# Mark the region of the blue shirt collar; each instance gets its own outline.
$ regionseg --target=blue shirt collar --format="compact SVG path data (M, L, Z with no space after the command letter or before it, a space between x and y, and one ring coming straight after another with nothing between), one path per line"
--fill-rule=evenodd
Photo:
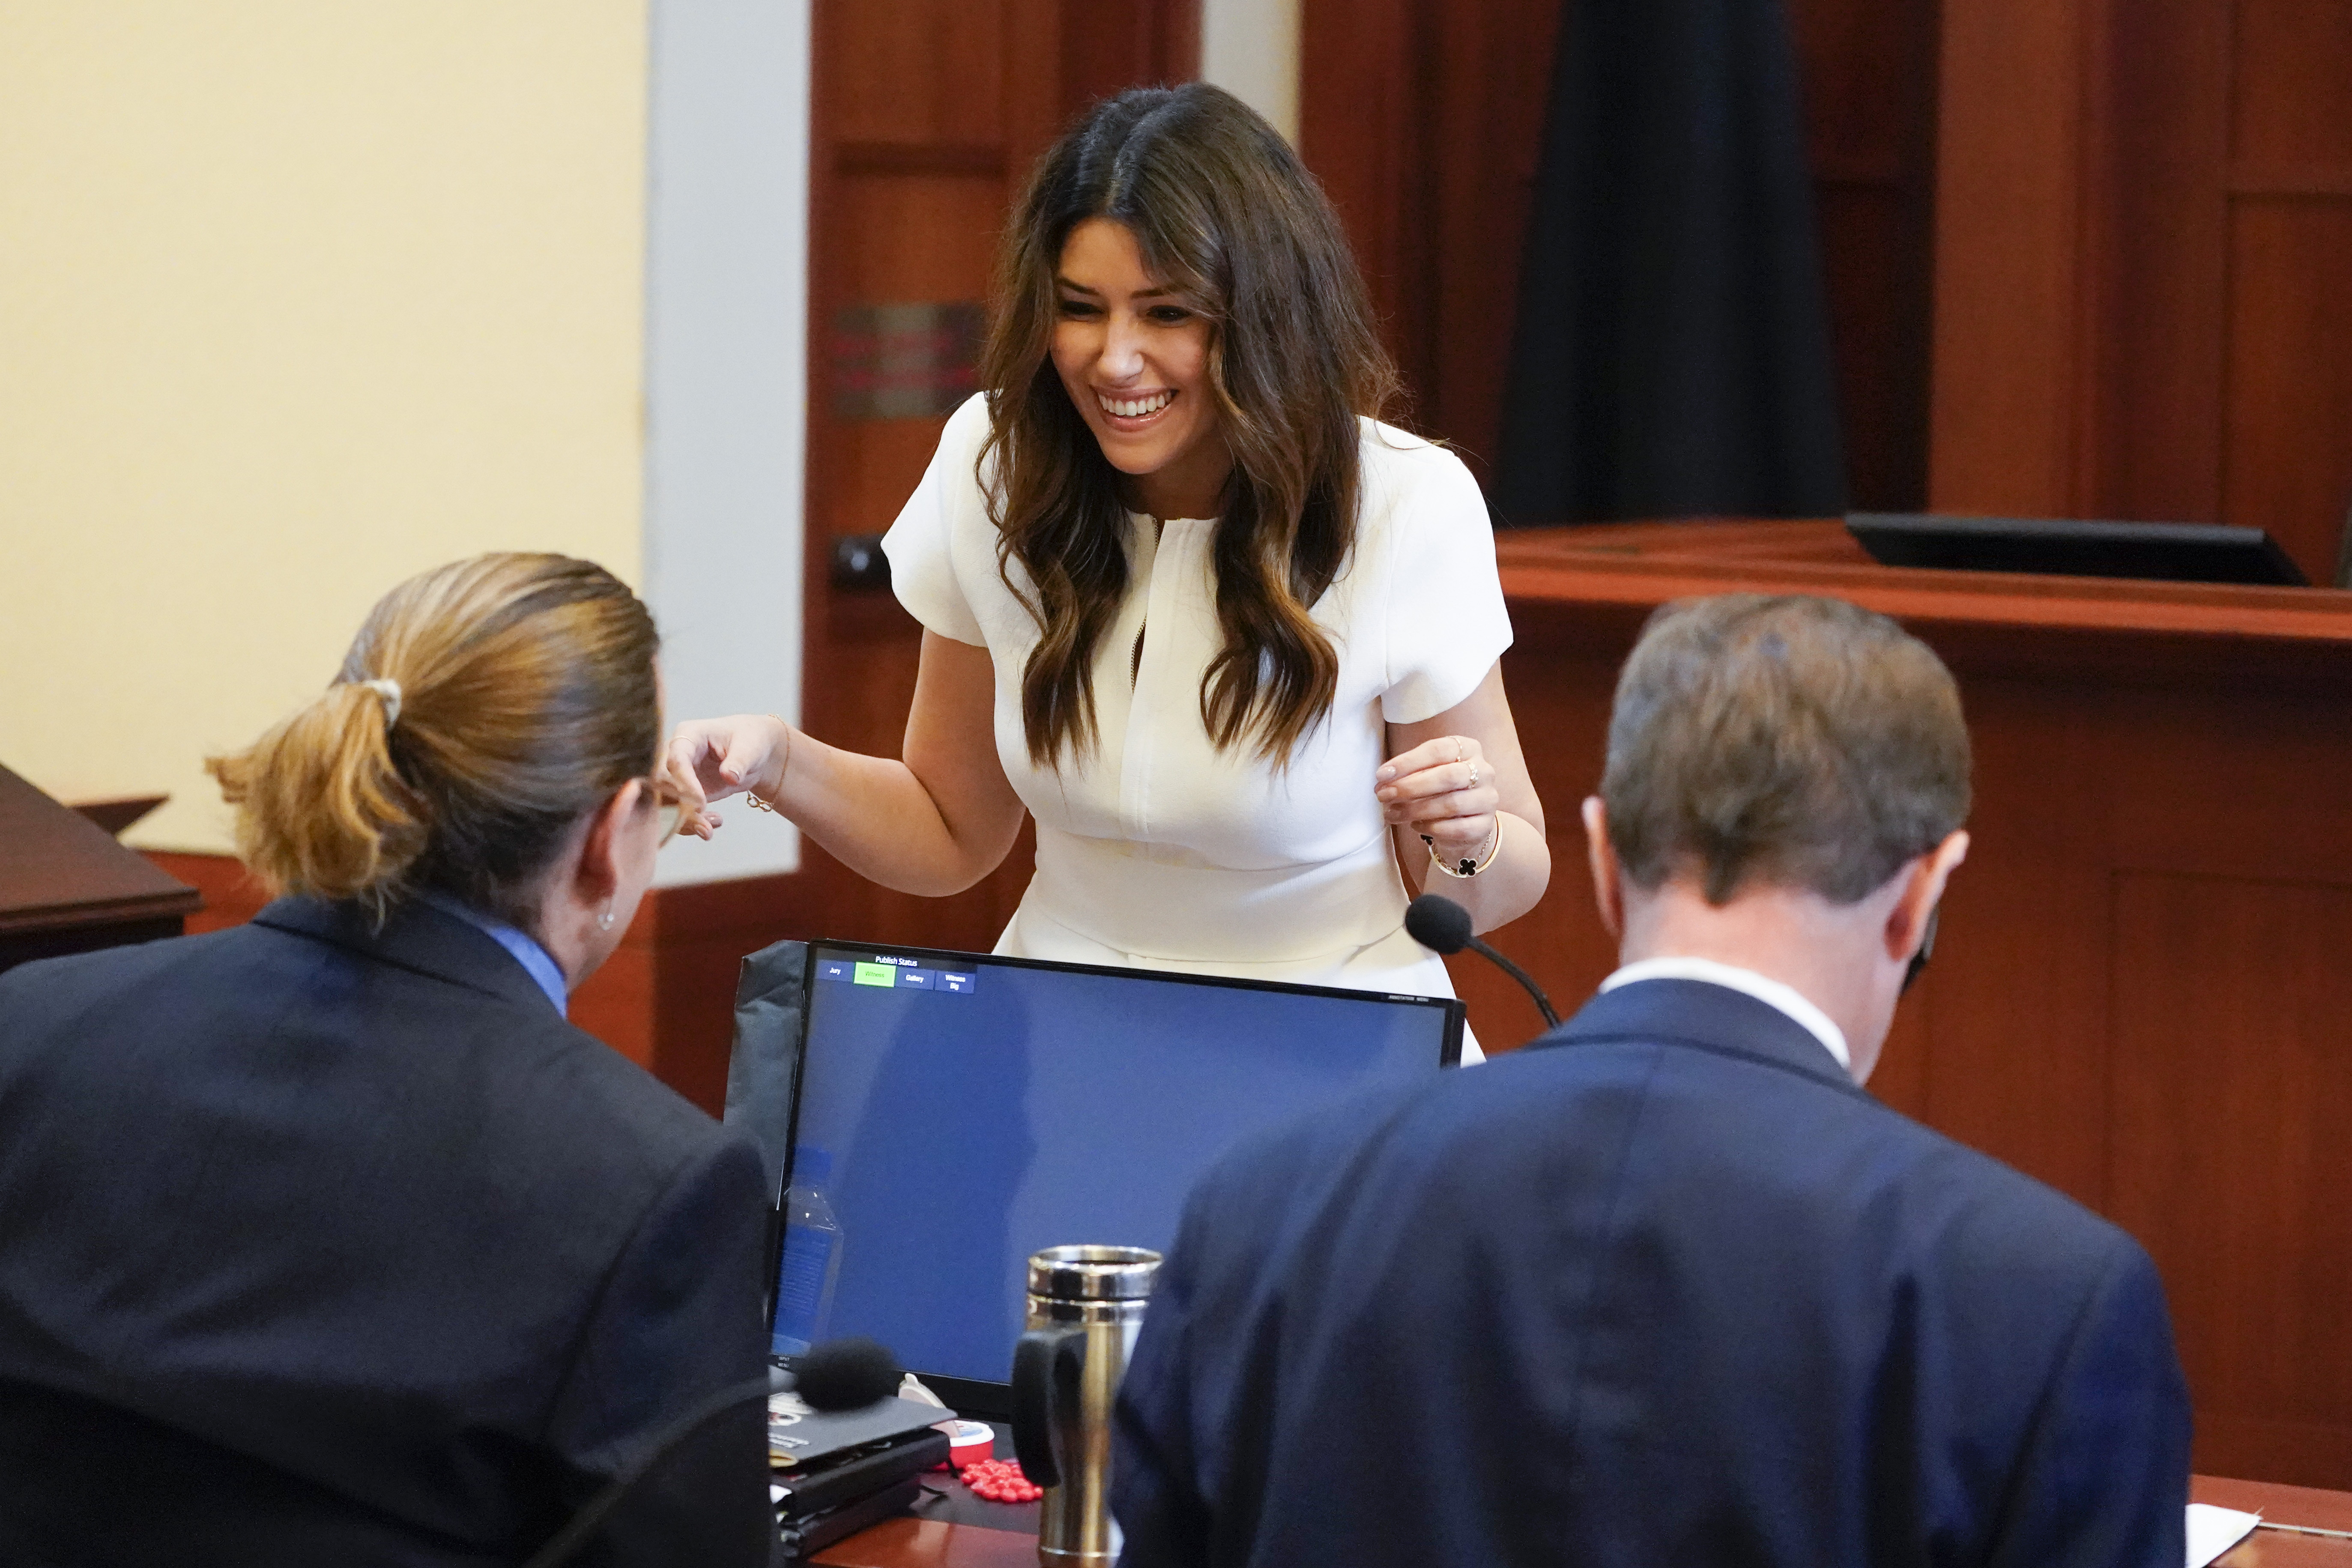
M518 928L489 917L437 890L418 889L415 895L421 902L463 921L484 932L511 954L546 994L560 1016L568 1017L568 985L561 967L531 936Z

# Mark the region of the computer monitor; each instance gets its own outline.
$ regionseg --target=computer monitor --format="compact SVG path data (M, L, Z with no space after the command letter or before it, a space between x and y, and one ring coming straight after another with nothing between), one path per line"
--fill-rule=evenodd
M1430 1080L1458 1061L1465 1017L1459 1001L921 950L811 942L792 1109L792 1152L780 1191L771 1344L785 1356L821 1338L864 1334L881 1342L961 1410L1003 1414L1013 1348L1024 1326L1026 1258L1049 1245L1102 1243L1167 1248L1192 1184L1234 1141L1377 1081Z
M2305 585L2306 576L2272 537L2260 528L2190 523L2143 522L1855 512L1847 515L1847 530L1870 555L1882 564L1973 571L2044 574L2236 584Z

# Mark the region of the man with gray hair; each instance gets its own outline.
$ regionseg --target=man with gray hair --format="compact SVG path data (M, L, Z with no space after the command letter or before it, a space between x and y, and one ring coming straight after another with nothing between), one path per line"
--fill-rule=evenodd
M1600 916L1621 942L1621 966L1577 1016L1522 1051L1405 1095L1389 1088L1234 1152L1194 1191L1121 1392L1114 1482L1129 1564L1475 1565L2179 1564L2190 1420L2161 1288L2147 1255L2126 1234L2050 1189L1895 1113L1862 1091L1968 843L1969 747L1954 682L1932 652L1887 619L1836 600L1734 595L1668 605L1654 616L1620 677L1601 790L1582 807Z

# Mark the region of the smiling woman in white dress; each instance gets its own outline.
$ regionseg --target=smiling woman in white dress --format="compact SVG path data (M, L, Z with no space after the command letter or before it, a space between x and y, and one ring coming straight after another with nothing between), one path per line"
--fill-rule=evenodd
M1045 155L1009 222L982 386L949 421L929 468L885 540L897 594L926 630L900 761L843 752L762 714L684 723L669 753L677 781L714 800L746 790L860 873L896 889L943 896L970 887L1003 861L1026 812L1037 819L1036 872L997 950L1017 955L1450 995L1444 964L1404 934L1400 853L1415 880L1465 905L1481 931L1517 918L1545 890L1550 860L1496 662L1510 638L1482 492L1455 456L1376 420L1395 385L1335 214L1279 133L1226 92L1196 85L1132 91L1100 105Z

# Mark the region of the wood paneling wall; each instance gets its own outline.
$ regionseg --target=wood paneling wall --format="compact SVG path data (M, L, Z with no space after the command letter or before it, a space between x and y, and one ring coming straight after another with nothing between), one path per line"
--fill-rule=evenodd
M2226 522L2268 528L2316 582L2331 579L2352 485L2352 4L2344 0L1946 0L1939 149L1931 501L1939 509ZM2126 773L2068 764L2129 713L2053 690L2030 754L2043 781L2030 793L2038 834L1987 863L2077 868L2039 907L2106 932L2105 973L2033 963L2043 944L2012 940L2005 987L1982 986L1965 1005L1999 1010L2005 995L2035 1001L2018 1026L2109 1042L2105 1068L2043 1092L2105 1115L2071 1130L2023 1105L1996 1079L1948 1083L1921 1103L1937 1124L2063 1184L2139 1235L2163 1268L2197 1405L2200 1468L2338 1487L2352 1485L2352 1393L2341 1303L2352 1299L2352 1258L2340 1216L2347 1184L2337 1121L2352 1095L2339 937L2352 913L2352 860L2327 780L2341 769L2341 697L2242 686L2200 697L2144 695L2132 703L2153 743Z
M1858 510L1914 510L1925 503L1928 453L1928 350L1931 328L1938 0L1793 0L1790 8L1805 91L1808 143L1837 363L1852 504Z
M1405 422L1453 444L1484 478L1496 446L1528 222L1563 0L1304 0L1300 148L1346 221L1411 396ZM1790 12L1807 88L1807 124L1839 371L1852 493L1858 508L1916 509L1925 496L1937 0L1794 0Z
M1496 452L1523 234L1534 181L1559 8L1554 0L1304 0L1301 23L1300 153L1340 211L1407 389L1399 421L1448 438L1483 477Z
M2133 1068L2111 1073L2110 1122L2118 1130L2106 1211L2147 1244L2163 1270L2196 1403L2200 1468L2341 1487L2352 1479L2352 1354L2347 1354L2345 1304L2352 1300L2352 1227L2342 1222L2352 1177L2340 1131L2352 1109L2352 1053L2340 1048L2352 1005L2352 973L2342 962L2342 933L2352 929L2352 888L2338 884L2145 871L2116 875L2112 884L2113 939L2119 951L2146 956L2115 996L2114 1034L2135 1043Z
M2315 581L2331 579L2352 490L2352 2L2330 0L1947 0L1942 47L1932 498L1940 509L2230 522L2269 529Z

